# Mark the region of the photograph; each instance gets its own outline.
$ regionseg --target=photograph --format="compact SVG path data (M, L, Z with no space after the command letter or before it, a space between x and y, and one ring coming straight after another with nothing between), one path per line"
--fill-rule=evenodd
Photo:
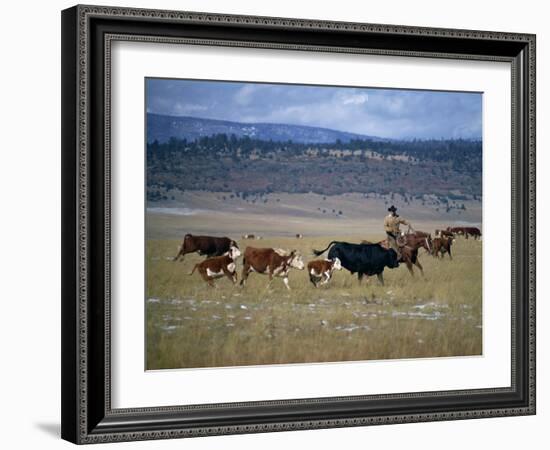
M11 319L28 317L28 285L39 292L48 282L60 290L60 308L42 302L32 329L48 328L38 340L61 354L39 351L36 358L18 344L13 350L33 363L23 370L35 377L36 366L49 367L46 383L58 387L47 392L50 415L40 406L34 412L37 443L58 424L60 438L75 444L137 442L209 437L216 446L273 448L354 442L387 443L389 426L395 443L433 448L446 441L454 449L484 445L514 448L539 440L546 417L537 412L537 339L537 244L536 171L545 165L536 159L538 95L536 75L543 65L537 54L546 32L542 14L532 14L533 8L502 7L496 20L492 6L460 7L444 14L434 1L424 7L398 0L398 7L279 2L270 9L251 1L248 9L237 3L142 5L62 5L57 28L42 10L35 24L43 37L17 54L49 55L36 47L58 48L61 71L46 71L48 102L39 102L35 134L59 140L61 158L48 156L29 180L49 179L61 197L55 225L62 230L46 243L60 245L60 264L51 264L29 285L29 264L18 261L28 279L13 282L24 308ZM53 209L45 183L27 186L28 194L7 196L35 218L16 222L16 228L36 228L36 208ZM16 88L7 90L18 106L5 109L14 117L28 118L28 104ZM26 70L15 71L25 89L37 71L19 57ZM22 161L5 167L28 167L29 151L7 151ZM26 119L22 128L7 134L19 142L30 128ZM32 436L24 420L14 436ZM15 254L22 256L20 239L13 239ZM14 170L10 187L22 185ZM59 105L60 115L45 111ZM13 404L22 404L16 390ZM191 446L206 440L188 439Z
M145 237L145 370L186 369L452 357L478 357L483 355L483 92L425 90L388 86L341 86L147 77L144 81L145 112L144 151L146 172Z

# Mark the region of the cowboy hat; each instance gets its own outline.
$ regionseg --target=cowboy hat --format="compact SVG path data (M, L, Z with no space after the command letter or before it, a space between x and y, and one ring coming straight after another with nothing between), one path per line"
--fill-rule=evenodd
M390 208L388 208L388 211L393 212L395 213L397 210L397 208L393 205L392 204Z

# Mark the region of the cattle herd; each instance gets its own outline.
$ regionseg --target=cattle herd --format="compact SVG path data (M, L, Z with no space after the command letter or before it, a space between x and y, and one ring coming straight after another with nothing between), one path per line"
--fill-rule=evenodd
M364 276L377 276L380 283L384 283L383 272L386 267L392 269L398 267L400 263L404 263L413 277L413 265L417 267L423 275L423 269L418 259L418 251L422 248L435 257L442 258L446 253L452 261L451 249L456 236L462 236L467 239L471 236L475 239L481 239L481 231L475 227L448 227L444 230L435 230L435 236L421 231L402 233L397 239L400 255L390 247L387 240L374 243L366 241L357 244L339 241L331 241L324 250L313 250L314 256L319 256L328 251L327 259L308 261L307 268L310 280L315 287L329 283L334 270L347 269L352 275L356 273L360 282ZM225 237L201 236L186 234L173 261L182 260L186 254L195 253L208 257L203 261L195 265L190 275L197 271L206 283L214 287L214 280L226 276L235 284L237 283L236 261L242 254L235 240ZM290 251L279 248L260 248L248 246L244 251L242 275L240 285L244 286L251 272L268 275L270 284L275 277L281 277L286 287L290 290L288 277L291 269L303 270L306 266L300 253L295 250ZM257 235L245 235L244 239L258 239ZM302 235L297 233L296 238L301 239Z

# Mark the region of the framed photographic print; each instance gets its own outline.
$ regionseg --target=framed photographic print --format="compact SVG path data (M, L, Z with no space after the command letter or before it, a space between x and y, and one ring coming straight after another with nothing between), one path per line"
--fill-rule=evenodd
M535 35L88 6L76 6L62 12L62 225L62 437L75 444L535 414Z

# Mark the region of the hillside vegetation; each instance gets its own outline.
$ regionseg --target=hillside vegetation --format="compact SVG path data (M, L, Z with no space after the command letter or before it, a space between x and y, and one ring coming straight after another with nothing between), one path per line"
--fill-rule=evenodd
M404 141L360 139L330 143L306 143L269 141L223 134L191 140L172 138L162 143L155 141L147 145L147 192L149 201L167 200L169 191L201 190L233 193L238 196L263 195L275 192L300 193L312 192L323 195L335 195L352 192L386 195L394 193L421 201L425 195L451 200L479 200L482 192L482 145L480 141L462 140L420 140Z

